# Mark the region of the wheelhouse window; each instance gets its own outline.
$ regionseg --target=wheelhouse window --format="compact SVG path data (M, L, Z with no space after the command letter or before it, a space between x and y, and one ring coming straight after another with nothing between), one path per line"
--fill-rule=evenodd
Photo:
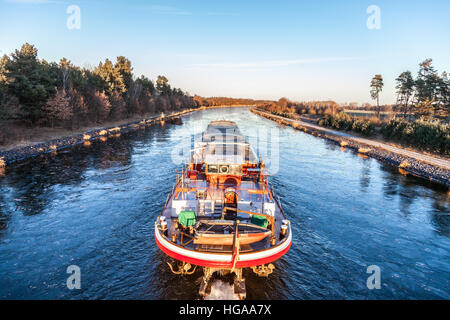
M207 170L208 173L218 173L218 166L216 165L208 165Z

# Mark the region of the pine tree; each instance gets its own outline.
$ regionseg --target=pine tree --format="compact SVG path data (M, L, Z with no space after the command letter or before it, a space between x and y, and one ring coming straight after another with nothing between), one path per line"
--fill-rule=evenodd
M398 104L402 105L402 111L405 116L409 111L409 104L413 98L415 88L415 82L410 71L407 71L400 74L400 76L396 79L397 83L396 87L398 96L397 101Z
M109 59L106 59L104 63L100 63L98 67L94 71L99 77L103 82L103 86L104 90L110 95L115 91L119 92L120 94L124 94L128 91L123 78L118 68L115 67Z
M88 121L88 108L85 97L81 94L75 89L71 89L69 93L70 99L70 105L73 111L72 123L72 127L79 127L81 123L87 123Z
M25 119L34 123L42 116L42 109L49 97L55 93L55 81L49 74L51 71L48 64L40 62L37 57L37 49L32 45L25 43L20 50L16 50L11 56L4 67L6 80L6 85L9 93L17 97L22 108Z
M162 95L169 96L172 94L172 90L168 82L168 79L164 76L159 75L157 78L156 84L156 88L159 94Z
M115 66L114 65L115 70L120 76L124 85L124 89L126 89L122 92L123 96L130 88L132 84L133 80L132 70L131 63L128 59L122 56L118 56L117 59Z
M111 106L110 102L107 96L104 91L100 92L99 91L95 91L95 103L94 101L97 122L101 123L101 122L105 121L108 117L110 112Z
M447 73L443 72L439 80L439 82L437 96L438 103L437 108L437 115L438 113L441 117L448 118L450 115L450 80Z
M371 94L372 99L376 99L377 101L377 110L378 118L380 114L379 97L380 92L381 92L384 85L382 76L380 75L375 75L372 79L370 86L371 88L370 94Z
M110 106L111 104L110 114L111 118L116 120L121 119L123 119L126 113L126 105L124 100L120 94L116 91L111 95L110 100Z

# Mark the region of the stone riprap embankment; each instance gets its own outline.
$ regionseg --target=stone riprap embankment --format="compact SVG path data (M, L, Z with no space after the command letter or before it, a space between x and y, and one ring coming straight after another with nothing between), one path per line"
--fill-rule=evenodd
M342 147L353 150L361 155L374 158L385 164L398 168L399 172L403 174L408 174L450 187L450 161L443 158L434 157L388 145L377 141L358 137L308 123L303 121L290 119L272 114L255 108L249 109L254 113L284 125L291 126L296 129L315 136L320 137L338 144Z
M88 144L92 141L104 139L108 137L114 136L116 137L121 134L141 129L156 123L167 123L180 124L181 120L180 116L194 111L193 108L180 112L165 116L155 116L135 122L125 124L114 127L105 128L101 128L72 136L55 139L45 142L27 146L4 151L0 152L0 167L4 167L13 163L21 161L43 154L55 152L64 149L80 144Z

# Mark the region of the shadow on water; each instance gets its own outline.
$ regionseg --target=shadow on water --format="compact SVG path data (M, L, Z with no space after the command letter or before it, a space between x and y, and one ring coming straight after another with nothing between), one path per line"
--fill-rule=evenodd
M53 187L57 185L66 186L70 186L79 185L83 180L85 171L92 169L105 170L116 166L123 167L129 165L132 152L132 137L117 139L112 138L105 142L94 142L88 147L81 145L75 147L71 150L63 150L54 155L43 155L26 162L17 165L9 169L3 183L14 190L13 195L16 206L24 215L32 215L41 213L52 199Z
M450 238L450 206L448 197L441 195L440 199L436 199L433 205L435 209L431 215L431 221L437 232L446 237Z
M367 192L369 188L371 179L371 162L364 158L361 158L362 165L361 169L360 178L360 185L361 189L363 192Z
M450 198L447 193L448 188L436 184L413 176L406 176L399 174L396 168L385 166L380 166L382 172L385 180L383 187L383 191L387 197L397 196L400 202L401 211L406 218L410 215L415 213L413 206L415 201L422 198L426 198L432 201L433 210L429 212L431 222L436 232L443 236L450 237Z
M5 207L4 201L3 198L4 198L2 194L0 194L0 243L1 241L1 236L3 232L7 227L8 222L10 217L7 213L4 207Z

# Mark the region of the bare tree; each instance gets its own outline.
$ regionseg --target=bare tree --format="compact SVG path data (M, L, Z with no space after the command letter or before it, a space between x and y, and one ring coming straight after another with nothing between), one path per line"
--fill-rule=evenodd
M68 120L72 117L73 113L72 109L70 105L70 99L63 88L57 91L55 96L49 99L43 109L43 110L47 115L50 120L52 128L54 125L55 121L64 121Z

